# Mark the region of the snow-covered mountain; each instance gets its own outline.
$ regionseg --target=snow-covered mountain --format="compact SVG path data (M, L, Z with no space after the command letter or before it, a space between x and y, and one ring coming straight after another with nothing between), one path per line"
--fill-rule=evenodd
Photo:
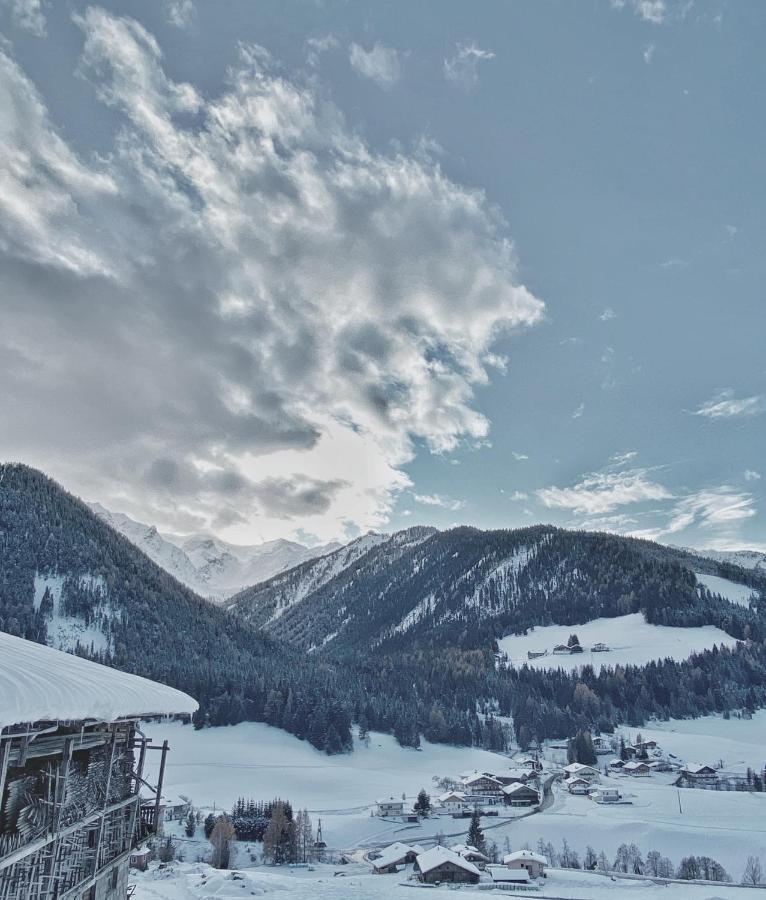
M302 563L339 549L341 545L336 542L310 548L300 543L284 540L276 540L254 545L235 545L211 535L176 535L160 533L156 527L137 522L125 514L112 512L98 503L90 503L90 507L102 520L131 541L156 563L184 584L202 596L220 601L250 586L271 578Z
M753 550L719 551L711 550L698 550L687 548L690 552L716 561L738 566L742 568L753 570L766 574L766 553Z

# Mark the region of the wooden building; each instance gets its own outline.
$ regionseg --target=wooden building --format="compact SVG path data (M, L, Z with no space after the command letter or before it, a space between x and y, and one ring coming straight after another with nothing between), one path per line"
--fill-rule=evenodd
M139 786L143 783L143 765L152 743L139 732L138 719L146 715L193 714L198 703L180 691L0 632L0 900L122 900L126 897L129 861L141 833ZM154 822L145 822L147 828L156 827L161 808L156 804ZM162 748L161 772L168 747L166 741Z
M537 805L540 801L540 797L538 791L527 784L516 782L503 788L504 800L504 804L516 807L523 807Z
M546 857L527 849L523 849L508 854L503 858L503 862L509 869L516 870L525 870L531 879L533 879L545 876L545 869L549 862Z
M454 851L442 846L437 846L416 857L414 871L422 883L430 884L443 883L466 883L475 884L479 882L480 872L477 867Z

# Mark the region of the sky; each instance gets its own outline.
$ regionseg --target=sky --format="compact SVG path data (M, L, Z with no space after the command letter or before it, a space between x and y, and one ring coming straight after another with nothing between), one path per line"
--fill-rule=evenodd
M78 495L173 533L208 531L242 544L282 537L314 542L421 524L514 528L541 522L624 533L697 548L766 548L766 369L764 347L766 7L760 0L513 0L353 3L336 0L120 0L91 4L73 0L0 0L0 458L38 466Z

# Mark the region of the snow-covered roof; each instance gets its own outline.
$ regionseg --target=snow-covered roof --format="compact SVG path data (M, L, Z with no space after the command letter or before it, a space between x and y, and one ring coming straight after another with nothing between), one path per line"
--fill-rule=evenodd
M198 702L179 690L29 641L0 631L0 728L43 720L59 721L90 720L109 722L124 718L156 715L191 714L198 709Z
M537 793L535 789L530 787L530 786L520 782L513 782L503 788L503 793L508 794L512 794L517 792L520 790L532 791Z
M709 771L715 771L713 767L705 764L693 763L685 763L682 768L683 770L692 774L698 774L702 772Z
M378 799L376 802L379 807L384 805L389 806L394 805L403 806L404 802L401 798L390 797Z
M566 778L563 783L568 786L571 786L575 784L590 784L587 780L577 776L572 775Z
M375 869L385 868L398 863L403 862L408 853L416 852L415 848L400 842L395 842L381 851L379 856L373 860L373 865Z
M452 850L442 846L436 846L417 857L417 864L420 871L424 874L438 867L446 862L451 863L475 875L480 876L480 872L478 868L468 861Z
M503 861L506 865L518 861L533 861L544 865L548 865L548 861L546 857L527 849L523 849L508 854L504 856Z
M439 796L438 800L442 803L446 802L452 798L462 801L466 799L466 793L458 790L452 790L454 791L449 791Z
M488 866L487 869L494 882L517 883L523 884L529 882L529 875L526 869L510 869L504 866L494 865L496 866Z
M597 769L591 766L575 762L566 766L563 771L574 774L589 773L597 773Z
M481 780L488 780L493 782L498 785L502 783L493 776L485 773L476 773L476 774L463 778L462 780L464 784L469 785Z

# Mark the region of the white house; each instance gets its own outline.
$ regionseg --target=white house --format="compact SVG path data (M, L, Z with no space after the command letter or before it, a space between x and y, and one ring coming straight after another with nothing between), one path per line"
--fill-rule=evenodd
M376 858L371 860L373 868L376 874L388 874L395 873L400 865L402 866L414 862L418 854L423 852L421 847L417 846L412 846L398 842L396 842L382 850Z
M392 797L377 800L377 815L384 818L401 817L404 812L404 800Z
M462 812L467 809L471 808L472 804L468 801L466 793L462 791L453 790L442 794L438 799L441 808L445 811L451 813L458 812Z
M623 767L622 772L634 777L641 777L651 775L651 770L648 764L640 760L633 760L626 763Z
M705 783L714 782L717 778L716 770L712 766L696 763L687 763L681 767L681 774L686 777L689 781Z
M545 868L548 864L547 858L539 854L527 849L524 849L504 855L503 862L509 869L522 870L526 870L530 878L537 878L545 876Z
M491 774L478 772L462 779L462 782L469 794L476 795L499 795L502 790L502 782Z
M590 792L590 797L596 802L601 804L616 803L622 799L618 789L612 788L600 787Z
M571 776L563 782L569 793L577 795L587 795L591 788L591 783L585 779L574 776Z
M567 776L581 778L591 782L595 782L599 780L599 773L597 769L591 766L575 762L564 767L563 771Z

